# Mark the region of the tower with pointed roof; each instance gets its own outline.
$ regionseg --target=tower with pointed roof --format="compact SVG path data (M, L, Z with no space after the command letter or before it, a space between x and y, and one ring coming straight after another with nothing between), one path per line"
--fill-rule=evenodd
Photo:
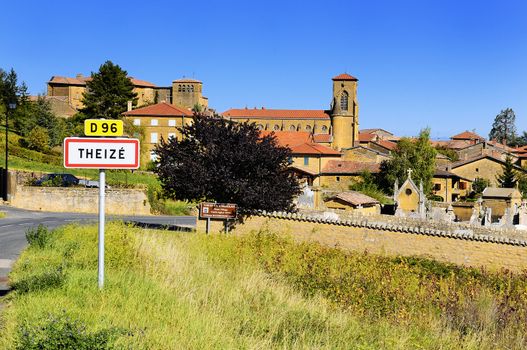
M358 133L359 129L358 116L357 87L358 79L348 74L341 74L332 78L333 82L333 96L331 110L331 118L333 141L332 146L338 150L353 147L358 140Z

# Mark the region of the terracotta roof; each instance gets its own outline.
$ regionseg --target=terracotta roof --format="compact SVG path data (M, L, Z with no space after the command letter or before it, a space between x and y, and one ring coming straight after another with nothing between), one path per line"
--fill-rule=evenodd
M131 77L129 77L129 78L134 86L147 87L156 87L156 85L147 81L142 80Z
M329 147L322 145L314 143L305 143L294 146L289 146L293 154L317 155L337 156L341 157L341 153Z
M520 193L517 189L513 188L498 188L489 187L485 188L482 194L483 198L488 197L509 198L513 197L514 194L517 197L521 197Z
M453 140L485 140L484 138L474 132L466 131L453 136L451 136L452 141Z
M174 116L192 116L193 114L191 111L180 108L162 101L161 103L156 104L140 108L130 111L123 113L124 116L167 116L165 117Z
M337 195L331 197L328 199L334 199L336 198L344 201L355 206L361 205L374 204L380 204L378 203L380 202L373 198L359 192L355 191L345 191L347 192L342 192L337 194Z
M389 141L385 140L380 140L372 142L383 147L389 150L393 150L397 148L397 144L394 142Z
M317 176L318 174L318 172L311 170L310 169L299 166L293 166L295 165L291 166L290 165L289 169L295 170L298 172L304 173L313 176Z
M367 133L361 133L363 132L359 133L359 142L369 142L373 140L378 138L379 137L375 134Z
M289 147L294 146L305 143L311 143L311 134L308 132L286 131L273 131L261 130L260 133L263 137L271 134L275 134L274 135L277 141L280 146Z
M341 156L341 153L329 147L315 143L312 136L309 132L283 131L259 131L263 137L273 133L279 145L285 147L289 147L293 154L326 155Z
M350 75L346 73L335 76L335 77L332 78L332 80L343 80L358 81L358 79L357 78Z
M527 152L527 145L523 146L521 146L514 149L513 150L514 153L522 153Z
M332 138L333 139L331 134L314 134L313 137L314 142L321 143L328 143L332 142Z
M48 83L62 84L69 85L74 85L85 86L87 81L91 81L91 76L86 77L82 76L74 78L58 76L53 76ZM136 79L130 76L129 78L134 86L149 87L157 87L154 84L143 80Z
M322 173L333 174L359 174L365 171L368 171L372 173L378 173L380 170L380 164L378 163L360 162L356 161L342 160L329 160L324 168L323 167Z
M490 140L492 141L488 141L487 143L495 147L503 150L509 152L513 152L514 150L514 148L512 148L506 145L500 143L494 140Z
M222 113L223 116L233 118L245 118L284 119L330 119L330 116L323 110L293 110L271 109L246 109L230 109Z
M180 83L202 83L201 81L193 79L185 78L181 78L183 79L178 79L173 81L173 82Z

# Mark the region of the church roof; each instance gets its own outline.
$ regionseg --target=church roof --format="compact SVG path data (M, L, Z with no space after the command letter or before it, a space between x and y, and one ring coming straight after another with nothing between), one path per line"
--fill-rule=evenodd
M344 74L340 74L332 78L332 80L341 80L354 81L358 81L358 79L357 78L350 75L346 73L342 73Z
M330 119L330 116L323 110L297 110L275 109L250 109L247 108L243 109L230 109L222 113L223 117L228 117L234 119L254 118L269 119Z
M162 116L166 117L175 116L191 116L194 114L188 110L169 104L165 102L160 103L136 109L123 113L124 116Z

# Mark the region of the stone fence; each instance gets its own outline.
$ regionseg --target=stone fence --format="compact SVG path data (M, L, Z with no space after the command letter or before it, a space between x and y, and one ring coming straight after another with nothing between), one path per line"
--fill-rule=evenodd
M527 240L500 235L490 231L485 234L455 227L439 229L417 224L374 221L367 217L343 219L327 218L299 213L269 212L261 212L248 218L241 224L236 225L231 231L235 234L242 234L263 229L280 234L288 234L300 241L315 241L322 244L351 251L367 252L391 256L421 256L462 265L478 267L482 266L494 270L504 268L515 271L527 270ZM216 221L212 223L211 232L221 232L222 222ZM204 220L198 220L198 230L204 231L205 225Z
M9 203L15 207L31 210L38 210L56 212L71 212L94 213L98 213L98 202L99 188L93 188L71 187L68 188L54 187L39 187L18 185L11 194ZM106 213L116 215L150 215L150 206L146 195L143 190L127 189L107 189L105 201Z

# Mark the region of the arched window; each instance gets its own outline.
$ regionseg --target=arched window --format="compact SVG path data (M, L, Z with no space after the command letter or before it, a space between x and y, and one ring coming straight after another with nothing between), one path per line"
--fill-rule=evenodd
M345 91L343 91L341 95L340 102L340 106L342 111L347 111L348 109L348 93Z
M258 130L263 130L264 128L265 127L261 124L258 124L257 127Z
M277 123L275 126L274 124L273 130L278 131L280 130L280 127Z
M309 125L306 126L306 131L309 131L307 132L311 131L312 127Z
M293 125L291 125L289 129L291 130L289 131L296 131L296 127Z
M323 133L327 133L328 129L329 128L325 125L324 124L321 128L321 130Z

